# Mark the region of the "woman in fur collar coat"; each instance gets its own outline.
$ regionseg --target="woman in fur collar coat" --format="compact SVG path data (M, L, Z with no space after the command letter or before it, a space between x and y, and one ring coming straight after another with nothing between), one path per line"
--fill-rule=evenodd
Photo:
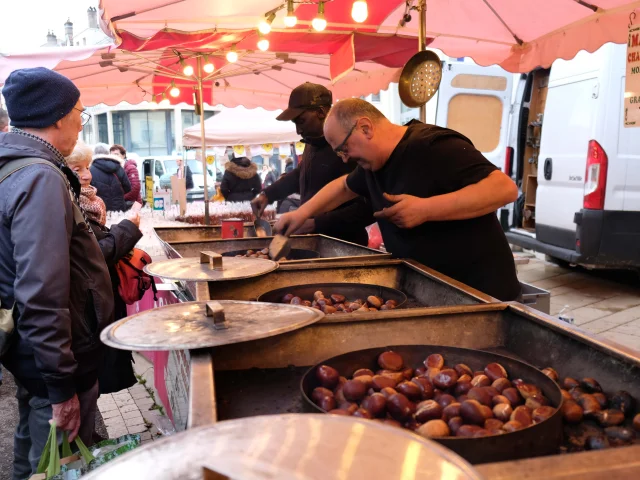
M97 188L97 195L104 201L107 211L125 211L128 209L124 198L125 193L131 191L131 184L123 168L124 160L116 156L109 153L109 147L104 144L97 144L94 150L93 162L90 169L92 176L91 185Z
M226 169L221 184L221 192L227 202L239 202L252 200L261 190L261 179L258 173L258 166L246 157L235 158L226 164Z

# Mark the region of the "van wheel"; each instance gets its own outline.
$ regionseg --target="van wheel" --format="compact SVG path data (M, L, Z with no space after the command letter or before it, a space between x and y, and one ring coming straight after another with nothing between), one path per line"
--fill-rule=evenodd
M552 263L560 267L566 268L570 267L570 263L555 257L549 255L545 255L545 261Z

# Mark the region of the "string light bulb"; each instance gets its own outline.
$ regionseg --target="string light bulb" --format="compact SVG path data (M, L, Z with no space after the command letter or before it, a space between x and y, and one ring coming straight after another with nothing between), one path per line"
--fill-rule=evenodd
M271 25L276 16L275 13L271 13L265 20L261 21L258 27L259 31L263 34L265 35L271 32Z
M324 31L327 25L327 22L324 15L325 11L324 2L320 1L318 5L318 13L316 17L312 21L312 27L317 31Z
M287 14L284 18L284 23L286 27L290 28L294 27L297 23L297 17L295 16L294 9L293 0L287 0Z
M186 64L185 60L180 55L179 57L179 61L183 68L183 74L186 76L192 76L194 73L194 68L190 65Z
M257 44L259 50L263 51L267 51L269 49L270 43L269 45L269 41L267 38L261 37Z
M176 86L174 81L172 81L171 84L171 88L169 92L170 96L174 97L175 98L179 96L180 94L180 89Z
M231 63L235 63L238 59L238 55L236 51L236 46L232 45L231 49L228 53L227 51L226 57L227 61Z
M363 23L367 19L368 15L368 8L366 0L357 0L353 2L352 8L351 15L354 21L358 23Z
M162 93L162 99L159 103L158 105L161 106L169 106L170 104L170 102L168 98L167 99L165 93Z
M204 56L205 64L203 65L203 69L205 73L210 74L214 72L215 68L214 64L210 61L207 55Z

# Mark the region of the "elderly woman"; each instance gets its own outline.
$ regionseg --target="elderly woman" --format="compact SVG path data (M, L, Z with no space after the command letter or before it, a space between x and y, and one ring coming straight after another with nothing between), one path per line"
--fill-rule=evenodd
M86 216L95 234L110 272L114 296L115 312L115 321L127 316L126 305L120 297L118 291L119 280L115 267L119 260L128 253L143 236L139 229L140 219L139 214L129 214L128 218L109 228L105 227L106 213L105 204L97 194L96 188L91 185L92 177L91 168L93 151L88 146L79 140L73 152L67 159L67 164L76 174L79 178L81 186L80 205ZM136 383L131 362L132 357L130 352L113 349L106 347L103 367L99 375L100 394L116 392L129 387Z

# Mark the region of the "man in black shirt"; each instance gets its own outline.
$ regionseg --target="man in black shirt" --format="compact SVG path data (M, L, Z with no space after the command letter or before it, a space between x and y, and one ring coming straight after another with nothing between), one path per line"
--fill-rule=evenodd
M325 139L323 131L323 124L332 103L332 92L323 86L307 82L295 88L290 95L289 107L276 118L282 121L293 121L306 146L302 163L268 187L251 202L254 212L259 218L269 203L285 199L292 194L300 194L301 205L310 199L328 183L353 171L357 166L355 162L344 162L332 149ZM368 242L368 235L365 227L375 222L370 204L363 198L351 199L346 205L338 204L335 209L326 210L321 214L309 217L291 233L299 234L318 233L366 246Z
M511 251L495 214L498 208L515 200L518 192L515 184L484 157L466 137L454 131L418 122L405 126L392 125L373 105L359 99L347 99L335 104L325 123L324 130L327 141L341 158L356 161L359 167L351 173L332 182L298 210L284 215L275 228L289 234L309 217L333 208L358 196L369 198L380 225L386 248L397 257L414 259L444 274L503 301L515 300L521 294Z

